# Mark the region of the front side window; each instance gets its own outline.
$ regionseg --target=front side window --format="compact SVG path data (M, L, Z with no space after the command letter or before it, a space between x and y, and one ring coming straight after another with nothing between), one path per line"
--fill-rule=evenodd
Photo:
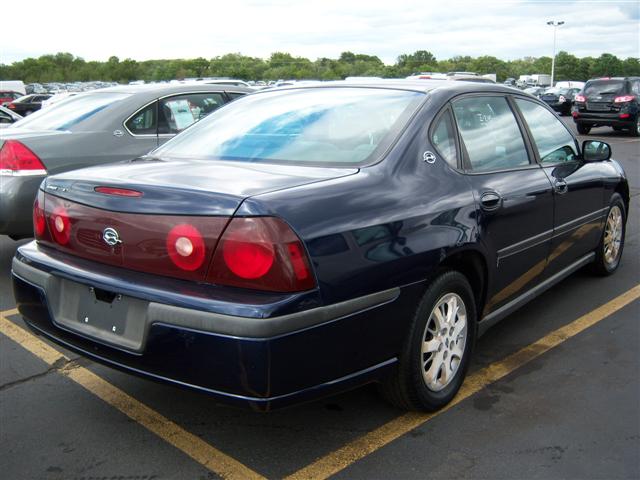
M302 165L316 164L327 165L358 165L378 158L392 143L424 98L424 93L380 88L340 87L325 87L274 91L254 94L233 102L168 142L153 153L158 156L251 162L283 163Z
M451 167L457 168L457 152L455 139L455 135L450 113L447 110L438 120L437 125L433 131L431 139L432 142L439 152Z
M178 95L159 100L158 125L158 133L163 134L177 134L214 111L225 103L226 99L222 93L198 93Z
M464 98L454 102L453 107L456 123L468 155L471 171L478 172L510 169L526 166L530 164L526 148L517 122L505 97L499 97L482 96Z
M542 106L530 101L518 98L515 102L522 113L531 133L540 158L543 164L553 164L562 163L575 160L577 156L575 140L562 123L555 115Z

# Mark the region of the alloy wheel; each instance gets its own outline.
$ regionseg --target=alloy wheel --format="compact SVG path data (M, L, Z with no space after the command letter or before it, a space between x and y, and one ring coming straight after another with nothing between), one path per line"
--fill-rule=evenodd
M467 314L465 305L460 296L454 293L447 293L439 299L431 312L424 331L421 349L422 375L426 386L432 391L439 391L449 385L459 369L465 350L467 331Z
M622 214L619 205L614 205L611 209L607 218L604 236L604 256L605 262L609 265L615 265L618 260L622 238L623 227L622 222Z

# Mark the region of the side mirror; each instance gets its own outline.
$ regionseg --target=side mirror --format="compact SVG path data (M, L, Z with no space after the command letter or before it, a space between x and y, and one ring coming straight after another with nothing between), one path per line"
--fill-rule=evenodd
M585 162L592 162L605 161L611 158L611 149L610 145L604 142L593 140L588 140L583 142L582 147L582 157Z

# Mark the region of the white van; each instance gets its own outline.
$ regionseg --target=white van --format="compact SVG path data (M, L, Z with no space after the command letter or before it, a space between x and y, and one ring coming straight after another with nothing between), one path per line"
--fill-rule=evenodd
M20 93L23 95L26 95L26 89L23 81L17 80L2 80L0 83L0 91L12 91Z

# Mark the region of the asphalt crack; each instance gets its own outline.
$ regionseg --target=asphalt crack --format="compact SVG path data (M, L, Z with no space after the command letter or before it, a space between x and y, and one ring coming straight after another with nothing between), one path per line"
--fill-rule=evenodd
M89 363L83 359L68 359L64 357L61 357L54 362L51 366L44 371L27 377L0 385L0 392L47 376L52 373L64 373L79 367L84 366L84 364Z

